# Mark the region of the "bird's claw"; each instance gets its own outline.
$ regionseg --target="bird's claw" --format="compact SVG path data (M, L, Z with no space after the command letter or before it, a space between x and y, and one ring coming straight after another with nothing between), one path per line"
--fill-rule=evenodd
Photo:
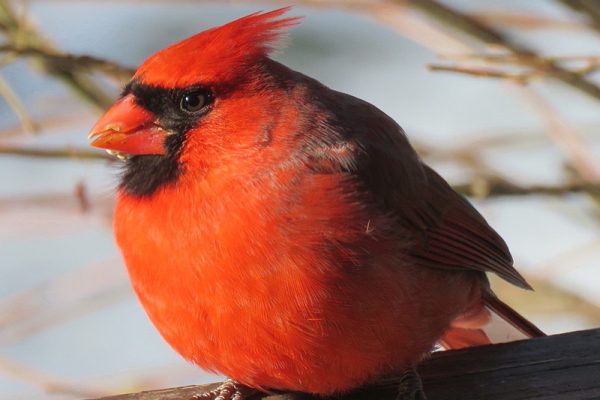
M399 393L395 400L428 400L423 390L422 383L420 377L415 369L409 369L400 377L399 386Z
M194 395L190 400L247 400L249 396L255 394L256 390L242 385L233 380L228 379L215 389L201 394Z

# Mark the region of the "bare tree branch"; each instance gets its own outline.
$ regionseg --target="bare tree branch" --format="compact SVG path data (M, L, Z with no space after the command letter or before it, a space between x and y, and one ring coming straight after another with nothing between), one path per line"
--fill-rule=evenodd
M501 196L543 195L558 196L576 192L596 193L600 195L600 185L585 183L568 183L560 185L542 185L520 186L497 177L487 178L475 178L469 183L453 185L453 188L460 193L470 197L483 198L487 198Z
M562 19L547 15L535 15L519 13L512 10L499 10L489 11L485 10L469 12L466 14L489 25L496 26L509 27L526 30L535 30L548 29L557 30L580 31L586 28L579 22L566 19Z
M453 29L478 40L489 46L502 48L520 56L524 56L524 60L531 59L527 66L542 71L547 75L572 87L600 101L600 86L576 72L565 69L552 61L537 57L535 52L525 46L512 41L497 30L478 20L466 14L449 7L435 0L409 0L409 4L420 10L433 19ZM399 3L403 0L394 0Z
M513 81L519 84L525 84L535 77L535 75L526 73L510 73L495 69L475 67L453 66L448 65L428 64L428 69L432 71L444 71L468 75L476 77L490 78L505 79Z
M596 30L600 32L600 4L598 1L588 0L558 0L558 2L572 9L585 15L588 19L591 27Z
M28 133L34 133L37 131L37 127L29 115L18 96L14 92L6 80L0 75L0 94L11 108L17 116L19 120L24 131Z
M533 90L518 90L519 94L524 98L531 107L535 109L540 116L547 127L546 131L554 142L560 147L580 176L589 183L598 183L600 180L600 168L598 165L597 159L591 152L578 132L561 114L555 107L543 97Z
M55 64L53 60L39 58L36 64L50 75L62 81L76 93L89 103L102 110L106 108L112 104L114 99L110 96L90 77L85 75L75 67ZM0 31L4 33L10 45L17 47L23 46L35 48L39 49L44 48L51 52L53 51L53 47L24 18L19 18L11 6L8 0L0 0Z
M54 149L25 147L15 146L0 144L0 154L28 157L53 158L68 158L79 159L102 160L114 160L114 158L104 153L96 151L71 147Z
M115 78L119 80L128 80L135 71L133 68L123 66L114 62L87 55L79 55L63 54L57 53L49 49L30 47L19 47L9 44L0 45L0 52L10 53L21 56L32 57L44 60L59 68L66 69L77 69L91 71L98 71Z

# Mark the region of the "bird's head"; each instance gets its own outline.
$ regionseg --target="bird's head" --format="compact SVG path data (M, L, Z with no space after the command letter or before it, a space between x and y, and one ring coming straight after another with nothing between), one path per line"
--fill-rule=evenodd
M231 168L231 161L243 159L260 146L261 141L269 142L273 124L273 115L279 115L280 125L282 112L276 91L285 91L280 82L273 82L268 56L286 29L298 23L298 17L282 17L288 7L265 13L255 13L221 26L200 33L157 52L141 65L125 89L122 96L96 123L89 136L93 141L92 146L102 148L126 160L121 189L133 195L144 196L151 195L165 185L176 182L179 176L188 171L199 173L218 164L223 168Z

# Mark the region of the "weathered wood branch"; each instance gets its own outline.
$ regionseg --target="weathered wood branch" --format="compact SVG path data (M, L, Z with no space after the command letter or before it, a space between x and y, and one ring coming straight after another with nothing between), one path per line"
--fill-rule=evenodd
M425 390L430 400L583 400L600 399L600 328L516 342L436 353L419 367ZM199 394L215 388L217 384L174 388L106 397L98 400L188 400L195 394ZM377 385L343 396L337 396L337 400L394 400L397 393L397 380L390 379ZM305 394L288 393L256 396L252 399L277 400L300 400L317 398Z

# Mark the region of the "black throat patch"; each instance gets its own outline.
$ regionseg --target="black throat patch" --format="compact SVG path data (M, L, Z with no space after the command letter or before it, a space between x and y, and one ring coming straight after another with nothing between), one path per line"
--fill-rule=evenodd
M166 155L138 155L129 157L125 162L119 186L125 193L138 197L147 197L152 195L163 186L174 184L182 172L183 167L178 160L188 131L197 124L199 119L209 111L212 105L212 98L208 90L199 86L170 89L142 84L137 80L133 80L124 88L123 95L134 94L137 104L154 114L163 128L173 133L166 138L165 145ZM181 97L191 90L204 90L210 101L204 111L192 114L184 112L180 109Z

